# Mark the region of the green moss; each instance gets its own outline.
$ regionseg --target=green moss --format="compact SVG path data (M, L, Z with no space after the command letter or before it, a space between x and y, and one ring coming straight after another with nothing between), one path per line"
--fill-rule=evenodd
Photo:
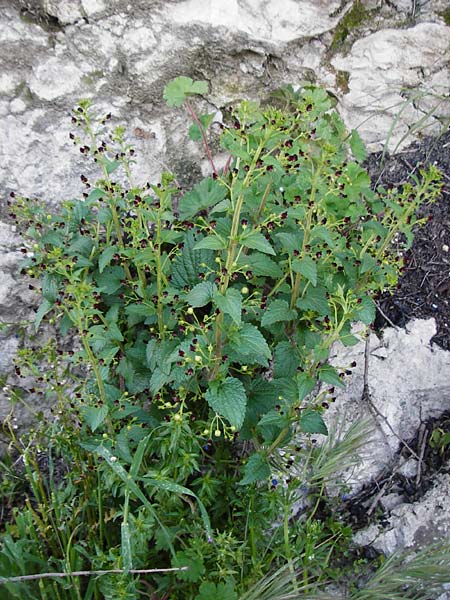
M438 14L444 19L445 24L448 26L450 26L450 7L448 7L448 8Z
M346 13L336 27L333 39L330 48L333 53L341 49L351 31L356 29L371 16L371 12L363 6L360 0L356 0L353 4L352 8Z

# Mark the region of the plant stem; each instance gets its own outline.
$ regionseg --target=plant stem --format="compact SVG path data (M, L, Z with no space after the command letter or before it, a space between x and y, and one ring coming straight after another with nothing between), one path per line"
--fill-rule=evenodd
M313 212L315 207L314 206L315 197L317 189L317 184L321 171L321 165L320 163L314 174L310 197L310 207L308 212L304 229L304 233L300 260L302 260L305 254L305 248L309 242L309 238ZM298 298L302 276L300 272L297 271L292 292L291 299L290 308L294 309Z
M214 175L217 175L217 171L215 166L210 148L206 137L206 133L204 128L202 124L197 115L192 107L189 102L186 101L186 105L191 115L198 127L200 131L205 149L209 161Z

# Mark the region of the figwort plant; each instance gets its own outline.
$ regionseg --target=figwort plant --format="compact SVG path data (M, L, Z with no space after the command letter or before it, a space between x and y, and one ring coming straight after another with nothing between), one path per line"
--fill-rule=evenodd
M60 334L40 350L22 349L17 374L37 376L32 392L53 398L55 419L32 431L27 444L11 435L20 452L27 488L23 505L11 512L2 537L0 574L17 578L0 580L12 598L73 599L126 598L236 600L241 593L254 598L259 585L274 585L269 573L281 569L297 596L342 573L333 556L347 548L351 529L329 516L320 519L325 480L365 442L360 430L352 430L346 440L316 450L311 436L328 433L323 414L354 364L334 368L327 362L332 344L353 345L359 340L351 325L358 322L360 334L375 318L375 295L396 284L405 249L411 244L418 205L435 200L441 186L438 172L432 168L401 189L374 189L361 163L367 155L357 131L347 132L326 91L312 87L283 93L284 108L245 102L226 113L219 142L230 157L224 170L216 170L208 140L213 115L197 115L188 98L208 92L206 83L180 77L168 84L163 95L170 106L186 105L194 120L189 135L202 141L213 173L184 194L172 174L164 173L158 185L135 185L131 173L134 154L121 127L109 128L110 115L97 119L88 100L79 103L72 115L74 145L100 169L96 182L82 175L83 199L63 202L59 214L49 214L45 205L12 195L9 214L30 241L22 272L41 284L43 300L36 314L36 330L46 321L59 326ZM315 496L296 520L291 519L293 502L304 495ZM19 579L22 575L55 572L68 573L66 578ZM77 342L68 352L60 342L73 331ZM5 494L14 487L6 469L3 484ZM155 573L148 570L169 568L180 571Z

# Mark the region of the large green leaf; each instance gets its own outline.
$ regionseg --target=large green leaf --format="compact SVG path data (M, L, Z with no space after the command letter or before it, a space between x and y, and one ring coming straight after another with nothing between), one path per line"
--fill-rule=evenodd
M268 367L268 361L271 357L271 351L264 337L257 327L248 323L244 323L242 327L237 331L230 333L229 343L229 347L237 361L251 363L257 363Z
M266 310L264 312L260 323L264 326L268 326L278 322L290 321L296 318L296 311L289 308L287 301L281 299L277 299L270 303Z
M242 244L246 247L257 250L266 254L274 255L276 254L271 245L261 232L252 232L248 235L242 239Z
M316 385L316 380L304 371L297 376L297 380L298 398L300 402L311 393L314 389Z
M245 255L241 255L238 262L239 266L242 266L256 276L264 276L276 278L280 278L283 276L283 272L276 262L267 255L259 252L254 252L251 254Z
M245 415L247 400L246 393L242 382L237 379L232 377L227 377L224 381L212 382L209 388L205 394L205 398L211 408L217 413L227 419L230 423L238 429L242 426Z
M107 406L96 407L88 406L83 409L82 415L84 420L93 432L103 423L105 419L108 414L109 410Z
M271 471L265 453L259 452L251 455L247 463L244 468L244 477L239 483L239 485L246 485L266 479L270 476Z
M324 421L321 415L317 411L311 410L307 410L302 412L300 417L299 424L301 431L312 434L319 433L324 435L328 435L328 430Z
M370 325L375 320L376 312L376 306L374 300L369 296L364 296L362 299L355 312L355 319L360 320L366 325Z
M194 141L198 141L202 139L202 133L198 124L195 121L189 128L188 134L190 139ZM202 126L205 130L208 128L214 117L215 113L206 114L198 115L199 120Z
M305 278L309 280L314 287L317 283L317 267L315 261L309 256L305 256L302 258L298 258L293 261L292 267L295 272L302 274Z
M230 315L234 322L239 326L241 322L242 304L242 296L240 292L232 287L226 290L225 296L218 291L214 292L213 300L217 307L224 313Z
M196 243L195 248L196 250L205 249L216 250L220 250L225 249L226 245L226 240L222 238L217 235L211 235L201 239L200 241Z
M367 151L363 141L357 130L353 129L352 128L350 140L350 145L352 153L354 157L358 162L362 162L366 159L367 155Z
M299 365L299 359L297 351L291 343L287 341L283 341L278 343L275 349L274 356L274 378L285 377L290 377L294 375Z
M179 202L179 211L181 219L190 219L201 210L210 209L224 199L227 194L227 188L217 180L210 177L206 177L191 190L182 197Z
M216 584L211 582L204 582L200 585L199 594L196 595L194 600L238 600L238 596L234 589L234 585L230 582L224 583L220 583Z
M209 302L211 301L215 290L216 289L213 283L205 281L202 281L192 288L186 297L187 302L193 307L197 308L205 306Z
M194 249L197 241L192 232L189 232L186 236L183 243L183 248L172 263L172 278L171 283L175 288L182 289L186 286L193 287L199 280L199 273L204 271L207 266L211 267L214 263L214 254L211 250L202 249L204 250Z

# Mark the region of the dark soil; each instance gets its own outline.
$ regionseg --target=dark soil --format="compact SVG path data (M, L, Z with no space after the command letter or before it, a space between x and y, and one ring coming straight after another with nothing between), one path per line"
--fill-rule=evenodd
M437 202L423 208L423 217L430 217L429 221L417 230L413 245L408 254L406 267L394 294L384 294L378 302L379 312L376 323L377 328L394 324L402 327L413 318L427 319L433 317L436 321L437 332L432 341L446 350L450 349L450 174L450 131L435 138L427 138L390 157L383 158L382 153L371 154L365 165L371 176L374 183L399 186L411 180L411 175L419 175L420 169L434 163L443 173L443 191Z

